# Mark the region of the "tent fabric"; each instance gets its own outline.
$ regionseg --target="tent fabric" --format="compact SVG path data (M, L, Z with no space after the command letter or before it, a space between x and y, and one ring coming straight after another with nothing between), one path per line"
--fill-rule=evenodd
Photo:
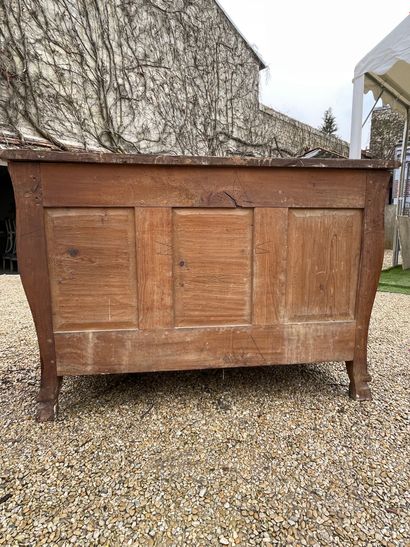
M382 90L381 98L384 104L389 104L393 109L405 112L404 141L402 145L402 161L406 158L408 126L410 125L410 14L387 36L360 61L355 69L354 78L352 112L351 137L349 158L361 158L363 99L363 92L373 91L374 99L378 99ZM403 161L400 174L398 197L398 205L396 211L396 216L402 214L403 200L405 193L405 173ZM398 264L399 244L397 226L395 226L394 233L393 256L393 267Z
M354 79L365 76L365 92L372 91L376 99L379 96L381 87L385 84L386 88L381 98L384 104L388 104L393 108L397 110L405 111L406 107L397 98L393 93L389 93L388 88L391 88L402 97L402 101L410 105L410 14L387 36L360 61L355 68Z

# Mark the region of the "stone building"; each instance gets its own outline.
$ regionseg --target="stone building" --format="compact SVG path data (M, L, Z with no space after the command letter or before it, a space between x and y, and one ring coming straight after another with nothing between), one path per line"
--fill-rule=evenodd
M85 0L8 0L0 4L0 148L16 147L66 149L93 149L110 152L203 155L299 156L312 149L324 149L329 155L346 156L348 151L346 143L335 137L328 137L316 129L259 104L259 74L266 67L258 52L247 42L216 0L107 0L100 2ZM6 165L1 165L0 172L0 259L7 255L6 263L13 264L15 215L13 195Z
M277 149L282 156L301 156L314 149L321 149L327 152L328 156L343 157L348 157L348 143L333 135L326 135L318 129L299 121L280 112L261 104L260 109L264 122L268 127L267 133L271 134L278 144Z
M410 145L407 150L405 170L405 189L404 212L405 215L410 215ZM391 203L397 205L398 201L398 191L399 185L400 169L395 169L393 173L392 189L391 194ZM399 160L401 159L402 147L400 142L395 148L394 157L395 159Z
M404 124L404 118L402 114L392 109L388 106L375 108L372 114L371 125L371 132L369 150L372 156L379 159L391 159L395 158L395 153L397 145L401 142L403 134Z
M60 149L73 147L132 153L286 156L300 155L312 148L322 148L347 156L347 144L335 137L328 137L319 131L259 103L259 73L266 68L260 56L247 42L217 2L212 0L107 0L102 4L78 0L11 0L0 4L2 23L0 30L0 126L4 141L16 138L23 141L41 139Z
M398 112L393 110L387 106L374 109L372 114L372 118L370 144L369 149L373 157L381 159L395 159L400 160L401 156L401 148L404 126L404 117ZM406 189L405 214L410 214L410 182L409 178L410 174L410 146L407 151L406 171L405 175L407 180ZM393 175L393 180L389 198L390 204L397 204L400 169L395 169Z

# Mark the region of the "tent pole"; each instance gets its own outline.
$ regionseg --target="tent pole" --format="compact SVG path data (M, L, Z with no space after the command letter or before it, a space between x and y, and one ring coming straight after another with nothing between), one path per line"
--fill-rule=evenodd
M378 102L382 96L384 92L384 88L382 88L381 91L378 96L374 102L373 106L369 112L365 120L362 125L362 129L366 124L370 117L373 113L376 107Z
M396 216L394 229L393 248L392 266L397 266L398 262L399 248L398 223L398 217L402 215L404 211L406 197L404 193L406 174L406 164L410 118L410 108L407 108L407 113L404 126L402 142L401 158L400 159L401 163L398 187L398 195L396 211Z
M351 134L349 156L350 159L361 159L362 129L363 106L364 84L364 74L354 80L351 123Z

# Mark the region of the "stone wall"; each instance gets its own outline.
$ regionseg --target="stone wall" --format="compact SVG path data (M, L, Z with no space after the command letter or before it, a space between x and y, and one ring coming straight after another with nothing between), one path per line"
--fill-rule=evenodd
M373 157L380 159L394 159L396 146L401 142L404 128L404 119L403 115L387 107L375 108L372 114L371 125L371 133L369 150Z
M100 4L83 0L9 0L0 4L0 127L7 134L42 138L63 149L70 147L129 153L151 153L203 155L297 156L312 148L324 148L347 156L347 144L334 137L328 137L316 129L259 104L259 72L263 67L260 59L228 19L214 0L135 0L131 1L106 0Z
M271 133L277 142L277 147L280 155L287 156L297 156L302 155L308 151L317 148L322 148L330 151L340 156L348 157L349 149L348 143L335 136L327 135L307 124L301 122L282 113L261 104L261 112L265 122L269 129L265 130Z
M401 159L401 143L403 135L404 123L404 116L388 107L383 107L375 109L372 115L372 121L370 145L370 151L375 158L382 159ZM408 179L406 187L406 197L404 209L406 215L410 215L410 173L409 169L410 161L410 146L407 151L406 168L406 175ZM393 204L397 204L397 200L400 169L395 169L393 173L393 177L392 198Z

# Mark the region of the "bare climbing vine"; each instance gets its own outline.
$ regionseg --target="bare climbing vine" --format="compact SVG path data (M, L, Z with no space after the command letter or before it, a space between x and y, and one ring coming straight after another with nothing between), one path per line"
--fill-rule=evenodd
M6 122L15 130L25 124L59 147L64 148L70 143L78 143L85 148L96 146L119 152L157 152L191 154L222 154L236 141L242 145L259 145L255 123L257 112L258 65L252 52L237 33L232 32L227 21L214 3L203 0L21 0L0 0L0 15L3 22L0 28L0 70L5 90L2 94L2 109L7 115Z
M15 132L28 131L41 136L62 149L72 146L103 149L118 152L227 155L234 154L283 156L294 155L297 149L291 139L285 144L279 130L285 126L261 113L258 94L260 65L254 53L212 0L0 0L0 118L3 126Z

